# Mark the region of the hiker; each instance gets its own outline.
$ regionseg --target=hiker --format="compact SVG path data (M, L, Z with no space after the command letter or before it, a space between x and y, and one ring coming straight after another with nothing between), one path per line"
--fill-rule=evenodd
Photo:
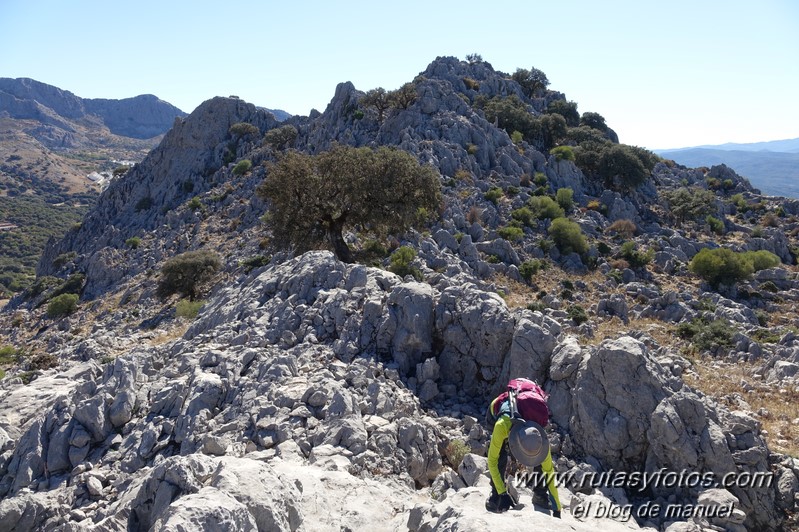
M561 517L561 505L555 480L554 469L547 436L543 427L548 424L549 411L546 403L547 395L534 381L519 378L511 380L508 384L508 391L501 394L490 403L486 416L486 423L492 432L488 456L488 465L491 478L492 493L485 506L488 511L499 513L506 511L517 503L507 491L504 476L509 454L519 463L529 468L534 468L539 477L543 476L546 486L541 482L536 482L533 488L534 494L532 500L534 505L552 510L552 515L557 518Z

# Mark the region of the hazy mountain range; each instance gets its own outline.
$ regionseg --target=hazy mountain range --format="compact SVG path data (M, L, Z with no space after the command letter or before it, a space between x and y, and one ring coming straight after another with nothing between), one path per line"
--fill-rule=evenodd
M731 167L738 173L748 178L753 185L764 193L770 195L792 197L799 197L799 138L746 144L729 143L713 146L708 145L670 150L657 150L656 153L684 165L691 167L711 166L723 163Z

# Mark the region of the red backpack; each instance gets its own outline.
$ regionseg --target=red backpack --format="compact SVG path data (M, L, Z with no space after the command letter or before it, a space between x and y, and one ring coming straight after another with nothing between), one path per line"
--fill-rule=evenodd
M498 396L494 403L495 410L494 414L498 415L501 404L506 400L510 400L511 417L520 417L526 420L533 421L544 427L548 424L549 412L547 404L547 393L536 383L528 379L520 378L509 381L508 386L508 391L504 392Z

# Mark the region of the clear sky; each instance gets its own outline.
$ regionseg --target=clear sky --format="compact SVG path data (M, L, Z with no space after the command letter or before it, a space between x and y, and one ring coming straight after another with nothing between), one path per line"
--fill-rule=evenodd
M496 69L511 73L517 68L537 67L546 73L553 88L578 103L578 110L600 112L623 142L654 149L734 142L755 142L799 137L799 0L636 0L518 1L514 2L407 0L401 2L303 1L109 0L0 0L0 77L29 77L64 89L84 98L123 98L152 93L188 112L210 97L236 95L257 105L305 115L313 108L324 110L340 81L352 81L361 91L380 86L390 90L413 78L438 56L478 53Z

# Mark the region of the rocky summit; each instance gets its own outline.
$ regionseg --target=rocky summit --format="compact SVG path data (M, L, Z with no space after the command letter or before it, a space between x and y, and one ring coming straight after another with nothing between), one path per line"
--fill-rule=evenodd
M789 530L796 526L799 474L796 400L799 396L797 241L799 202L762 195L728 167L689 169L622 143L597 112L575 117L576 105L538 79L495 71L485 60L442 57L398 91L362 91L342 82L325 111L278 121L272 113L236 98L212 98L175 124L143 161L112 181L80 225L46 247L32 288L12 299L0 314L0 354L5 372L0 388L0 530L122 531L169 530L350 531L605 530L700 531ZM433 220L387 236L370 234L368 225L346 228L343 237L357 260L343 263L331 250L287 247L271 237L270 203L259 187L292 152L315 156L338 146L396 147L435 169L443 201ZM490 491L486 455L491 432L482 422L488 404L513 377L539 381L549 395L549 437L564 509L559 520L533 504L521 470L512 484L520 505L500 515L483 508ZM171 268L187 257L216 257L183 298L167 289Z

